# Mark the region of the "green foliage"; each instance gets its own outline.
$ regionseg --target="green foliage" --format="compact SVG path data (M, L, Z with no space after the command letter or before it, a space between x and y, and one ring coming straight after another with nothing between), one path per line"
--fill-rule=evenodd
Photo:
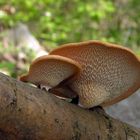
M140 1L136 0L117 1L109 0L111 1L101 0L70 0L72 1L66 0L61 0L57 1L51 0L30 0L32 1L26 0L23 1L19 0L8 0L10 1L0 0L0 6L10 5L11 7L15 8L15 13L11 14L5 14L4 12L0 12L1 23L8 27L14 26L17 22L26 22L32 28L33 32L45 45L47 44L52 47L61 44L69 42L74 42L95 39L113 42L124 45L129 46L134 48L139 45L140 41L139 29L138 24L140 21L139 7Z

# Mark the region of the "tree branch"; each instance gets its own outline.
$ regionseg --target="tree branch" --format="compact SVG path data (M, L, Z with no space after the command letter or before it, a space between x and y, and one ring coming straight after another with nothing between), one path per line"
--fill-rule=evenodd
M75 105L65 102L46 92L28 85L28 84L18 81L2 74L0 74L0 112L1 110L0 117L0 140L60 140L118 140L140 140L140 130L131 126L114 119L105 114L104 111L98 110L92 111L83 109Z

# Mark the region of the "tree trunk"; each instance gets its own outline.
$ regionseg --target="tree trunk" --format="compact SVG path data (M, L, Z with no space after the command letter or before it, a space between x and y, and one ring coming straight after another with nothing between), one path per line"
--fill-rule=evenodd
M0 140L140 140L140 130L131 126L114 119L110 117L103 111L99 109L95 109L94 111L88 110L83 109L77 106L64 101L57 98L53 95L24 83L11 78L0 73L0 112L1 110L0 117Z

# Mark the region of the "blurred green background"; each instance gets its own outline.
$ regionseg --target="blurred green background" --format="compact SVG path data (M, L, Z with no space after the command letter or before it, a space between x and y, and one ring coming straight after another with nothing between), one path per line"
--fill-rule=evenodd
M22 23L28 25L29 29L32 34L39 42L44 49L49 50L59 46L59 45L71 42L76 42L95 39L110 42L128 47L132 49L138 55L140 55L140 0L77 0L58 0L60 1L52 0L7 0L0 0L0 56L0 69L12 76L15 77L27 71L28 67L32 60L36 57L34 53L35 52L31 53L30 49L24 50L19 47L17 48L12 44L7 47L4 47L5 40L2 40L9 29L15 28L18 23ZM23 60L19 62L18 54L22 51L27 55ZM5 54L8 54L8 59L4 57L1 57Z

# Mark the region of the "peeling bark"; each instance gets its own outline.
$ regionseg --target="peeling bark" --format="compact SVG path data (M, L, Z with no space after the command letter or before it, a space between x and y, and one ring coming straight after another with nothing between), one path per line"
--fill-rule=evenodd
M60 140L140 140L140 130L131 126L114 119L110 117L103 111L99 109L95 109L94 111L89 110L85 110L75 105L66 102L57 98L51 94L49 94L46 92L11 78L0 73L0 112L1 110L0 117L0 140Z

